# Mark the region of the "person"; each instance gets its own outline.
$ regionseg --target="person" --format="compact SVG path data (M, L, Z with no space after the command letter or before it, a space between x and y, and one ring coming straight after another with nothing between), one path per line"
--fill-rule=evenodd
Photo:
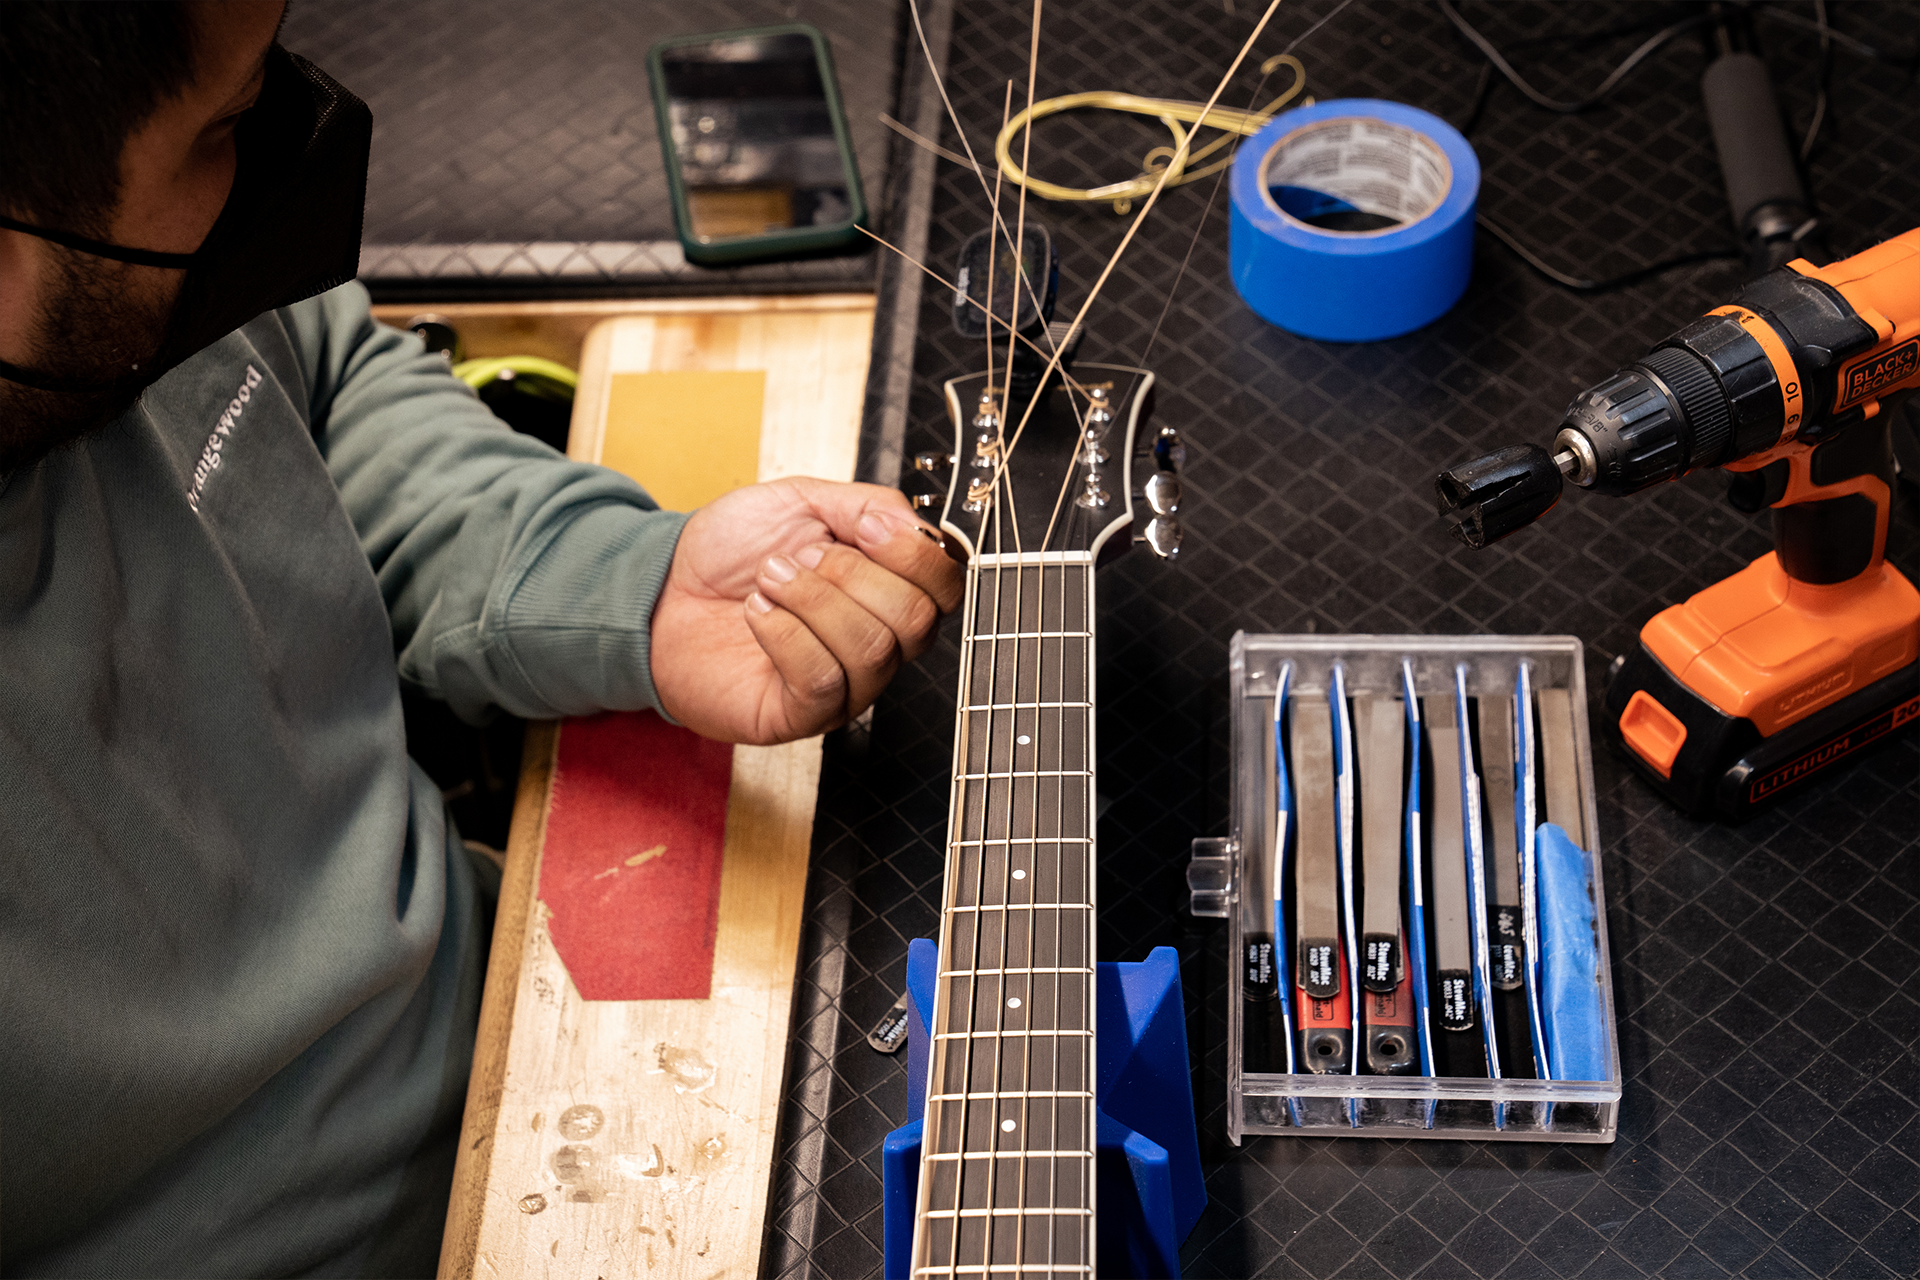
M404 682L477 721L498 710L532 718L650 707L707 736L766 743L819 733L861 712L959 600L962 575L895 490L793 479L739 490L688 516L659 511L639 486L508 431L412 336L374 323L354 271L371 120L354 96L276 43L281 4L196 0L188 4L0 4L0 779L0 1035L6 1157L0 1161L0 1268L13 1275L420 1275L434 1272L472 1048L486 939L476 878L434 786L406 756L399 694Z

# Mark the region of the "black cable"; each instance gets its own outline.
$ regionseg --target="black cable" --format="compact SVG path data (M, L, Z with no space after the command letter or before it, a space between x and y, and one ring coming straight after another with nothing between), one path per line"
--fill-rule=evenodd
M1709 261L1741 258L1739 247L1731 246L1689 253L1629 271L1617 276L1601 280L1580 279L1554 268L1525 246L1509 231L1484 215L1476 215L1476 224L1492 235L1531 268L1547 280L1573 292L1596 293L1613 290L1678 268Z
M1813 0L1820 38L1820 51L1816 76L1816 97L1814 113L1799 151L1799 160L1802 166L1806 165L1812 155L1827 113L1828 91L1832 59L1832 33L1828 23L1826 0Z
M1561 101L1547 97L1522 78L1495 46L1463 17L1450 0L1438 0L1440 8L1467 39L1479 49L1493 67L1535 104L1560 114L1574 114L1598 104L1636 67L1674 37L1711 20L1708 14L1695 15L1661 29L1644 42L1613 70L1593 93L1584 98L1572 101Z
M1465 137L1478 123L1491 94L1492 72L1496 70L1534 103L1561 114L1573 114L1598 104L1636 67L1674 37L1711 20L1710 15L1698 15L1667 26L1655 32L1609 74L1594 93L1578 101L1562 102L1546 97L1520 77L1495 46L1468 23L1449 0L1437 0L1454 25L1487 57L1475 90L1473 104L1460 131ZM1583 279L1553 267L1506 228L1483 214L1476 217L1476 223L1544 279L1572 292L1591 294L1614 290L1681 267L1742 256L1739 247L1731 246L1683 254L1604 279ZM1604 32L1591 39L1608 39L1627 32Z
M1464 121L1459 127L1459 131L1463 137L1469 137L1478 124L1490 97L1493 84L1491 63L1483 62L1475 88L1471 107Z
M1905 69L1910 73L1920 71L1920 49L1899 53L1877 47L1832 27L1824 18L1809 19L1793 11L1770 4L1755 7L1754 11L1760 16L1816 33L1824 31L1833 44L1864 57Z

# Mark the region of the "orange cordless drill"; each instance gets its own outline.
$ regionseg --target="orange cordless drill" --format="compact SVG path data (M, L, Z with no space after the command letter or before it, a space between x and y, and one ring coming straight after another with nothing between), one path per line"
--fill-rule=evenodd
M1744 510L1771 507L1775 549L1734 575L1659 613L1642 629L1638 649L1617 661L1606 695L1607 720L1654 786L1689 813L1741 817L1920 717L1920 592L1884 558L1892 490L1891 410L1920 384L1920 227L1828 267L1798 259L1753 281L1729 304L1698 318L1572 401L1552 450L1515 445L1437 476L1440 510L1468 546L1481 547L1540 517L1558 501L1564 479L1598 492L1623 496L1710 465L1735 473L1729 497Z

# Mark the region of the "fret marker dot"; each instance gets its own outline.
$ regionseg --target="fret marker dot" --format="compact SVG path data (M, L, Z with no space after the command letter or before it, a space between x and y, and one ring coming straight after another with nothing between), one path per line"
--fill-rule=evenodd
M1009 1119L1001 1122L1001 1129L1005 1132L1012 1132L1016 1126L1015 1120Z
M1010 1009L1017 1009L1021 1007L1021 1000L1017 997L1008 998L1007 1004Z
M1012 878L1016 880L1021 880L1025 878L1026 872L1022 869L1017 869L1012 872Z
M1018 744L1023 746L1031 744L1031 736L1023 734L1018 736L1017 740Z

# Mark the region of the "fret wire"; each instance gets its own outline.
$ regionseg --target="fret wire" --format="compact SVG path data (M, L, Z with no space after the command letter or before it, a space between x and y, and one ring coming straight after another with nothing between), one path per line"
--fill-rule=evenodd
M1011 772L1003 773L992 772L980 774L953 774L953 781L970 781L1000 779L1059 777L1074 777L1091 778L1095 775L1090 770L1034 770L1015 773Z
M1076 1149L1036 1149L1031 1150L974 1152L927 1152L925 1158L931 1161L955 1161L1008 1160L1021 1158L1040 1157L1057 1160L1074 1159L1093 1159L1095 1151Z
M960 710L968 711L1069 709L1091 709L1092 703L1084 701L1037 701L1033 702L1020 702L981 704L964 704Z
M968 906L957 905L947 908L949 913L962 913L1003 910L1014 911L1029 911L1037 909L1080 910L1091 910L1093 904L1077 902L1060 902L1016 903L984 904Z
M1051 1029L1042 1028L1004 1033L1011 1036L1059 1036L1092 1037L1093 1031L1071 1028L1057 1028ZM970 1039L997 1039L1002 1037L1002 1032L972 1031L964 1032L938 1032L932 1037L937 1040Z
M978 1091L961 1094L930 1094L927 1100L988 1099L1073 1098L1093 1098L1092 1092L1087 1090L1064 1090L1058 1091L1031 1090L1007 1092ZM1030 1154L1022 1150L1019 1155Z
M1041 1216L1091 1216L1092 1210L1084 1208L1048 1208L995 1207L974 1209L964 1208L951 1211L929 1211L926 1217L945 1217L952 1216L984 1218L992 1217Z
M930 1264L917 1267L908 1274L915 1276L967 1276L971 1277L1004 1276L1019 1277L1090 1276L1094 1274L1093 1265L1064 1262L1013 1262L961 1261L957 1260L944 1264Z
M1091 631L1043 631L984 634L977 634L969 639L969 643L976 643L983 640L1020 639L1049 639L1056 638L1067 639L1078 638L1091 639L1092 635Z
M916 1268L913 1274L919 1276L1006 1275L1018 1277L1033 1275L1051 1276L1055 1275L1088 1276L1094 1272L1090 1265L1051 1263L987 1263L952 1264L945 1266L931 1266Z

